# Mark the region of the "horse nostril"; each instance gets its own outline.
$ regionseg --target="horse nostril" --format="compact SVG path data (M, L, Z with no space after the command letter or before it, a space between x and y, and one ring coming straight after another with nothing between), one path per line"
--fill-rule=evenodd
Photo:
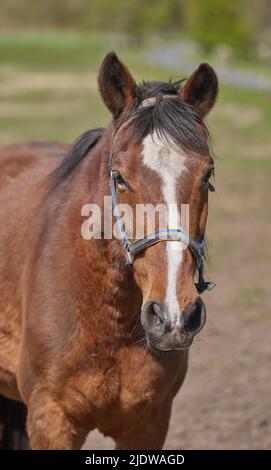
M156 302L156 301L149 303L148 313L153 316L157 317L159 319L160 323L163 323L164 319L162 313L162 308L159 303Z
M199 331L204 325L206 318L205 306L201 298L198 298L193 304L188 306L184 313L184 329L188 332L195 333Z
M150 305L149 303L148 309L148 313L152 314L150 315L155 315L159 316L159 308L157 304L155 303L151 303Z
M161 325L164 323L163 309L159 302L155 301L148 301L144 306L142 310L142 317L143 323L147 326L151 328L156 326Z

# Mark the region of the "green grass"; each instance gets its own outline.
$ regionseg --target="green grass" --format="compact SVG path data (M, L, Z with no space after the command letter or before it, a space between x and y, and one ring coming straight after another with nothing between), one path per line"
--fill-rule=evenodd
M67 70L71 71L76 70L88 70L97 67L100 57L107 51L109 40L101 35L80 35L76 33L60 33L52 31L39 31L27 32L19 31L15 34L13 31L0 33L0 62L34 70ZM113 42L118 43L117 38L113 38Z

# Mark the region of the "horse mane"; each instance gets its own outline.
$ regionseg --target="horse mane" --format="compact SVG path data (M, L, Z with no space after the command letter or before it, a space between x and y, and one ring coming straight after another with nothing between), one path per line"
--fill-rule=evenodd
M167 143L173 142L177 146L184 150L193 151L205 155L210 153L211 138L207 126L198 110L194 107L182 101L179 95L182 85L183 80L175 82L144 82L138 86L137 91L138 99L139 103L152 99L146 106L138 106L134 111L133 116L134 120L136 137L139 142L150 133L154 131Z
M60 164L56 169L53 174L53 187L55 187L69 175L70 175L85 157L89 152L98 142L102 136L105 130L104 128L96 128L85 132L77 139L72 148L64 158Z
M137 95L139 98L141 100L158 95L158 94L177 95L181 89L182 85L182 82L187 79L182 79L174 82L170 80L169 82L153 81L147 81L149 82L143 81L137 87Z
M132 118L135 127L134 131L137 142L139 142L151 132L156 131L160 137L164 139L168 144L170 139L179 147L183 149L198 152L205 155L209 154L209 144L211 141L208 129L199 112L193 107L181 101L179 93L183 79L176 82L163 82L155 81L143 82L137 86L136 95L137 95L134 108L128 116L124 113L117 121L117 125L121 125L126 120ZM105 131L104 127L91 130L88 130L79 137L70 151L55 170L53 176L53 187L55 187L69 175L71 174L80 163L97 144ZM149 105L145 106L141 106L143 101L150 98L154 98L153 102ZM199 129L203 129L207 143ZM170 96L174 99L164 99L164 95Z

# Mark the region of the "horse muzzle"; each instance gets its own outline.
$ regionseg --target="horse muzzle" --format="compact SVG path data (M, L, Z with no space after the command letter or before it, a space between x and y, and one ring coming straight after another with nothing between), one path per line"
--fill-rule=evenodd
M141 323L146 333L149 345L154 348L163 351L183 350L190 347L196 334L203 328L206 320L206 311L205 306L201 298L199 296L193 303L189 304L180 317L176 321L176 316L172 317L169 313L164 305L159 301L152 299L145 303L141 312Z

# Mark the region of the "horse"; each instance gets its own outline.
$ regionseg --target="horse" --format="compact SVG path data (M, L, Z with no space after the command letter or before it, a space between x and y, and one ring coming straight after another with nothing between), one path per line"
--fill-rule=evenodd
M202 63L185 82L145 82L137 84L128 69L113 51L105 56L99 70L98 85L102 99L113 116L107 128L88 131L72 146L63 144L55 145L39 144L7 147L0 151L1 232L0 237L0 393L8 399L23 403L27 411L27 431L32 449L81 449L88 433L95 429L114 439L117 449L162 449L169 425L173 400L183 382L188 368L188 352L194 338L203 328L206 318L206 309L200 294L212 285L203 279L204 240L208 211L208 193L214 189L210 179L215 169L205 117L215 104L218 92L217 76L210 65ZM168 211L167 228L131 242L117 205L128 204L134 211L138 204L166 205ZM82 222L87 220L82 209L90 202L104 211L104 199L112 196L112 209L110 216L121 236L82 237ZM189 205L189 241L180 226L181 209L183 204ZM176 217L170 217L173 205L177 210ZM198 270L199 282L193 282Z
M32 143L17 144L2 146L0 150L1 165L0 188L12 180L17 174L21 173L24 169L29 169L30 165L35 165L37 161L46 160L50 158L56 159L56 162L63 158L72 147L72 145L64 143L44 141L30 142ZM5 396L0 396L0 450L10 449L17 450L30 448L29 441L26 430L26 420L27 410L25 405L21 402L10 399ZM3 334L0 338L4 339Z

